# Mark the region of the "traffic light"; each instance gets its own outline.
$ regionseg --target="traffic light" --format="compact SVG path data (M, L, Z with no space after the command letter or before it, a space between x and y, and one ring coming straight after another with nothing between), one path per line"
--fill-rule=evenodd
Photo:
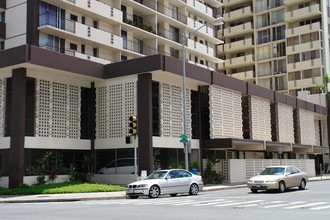
M135 116L130 116L129 119L130 123L129 124L129 134L132 136L136 136L137 134L137 117Z

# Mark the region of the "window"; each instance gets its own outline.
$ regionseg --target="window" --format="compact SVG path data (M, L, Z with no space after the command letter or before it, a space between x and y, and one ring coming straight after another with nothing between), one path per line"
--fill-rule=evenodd
M316 41L319 40L319 33L317 32L312 32L314 33L310 33L301 35L301 43L307 43L312 41Z
M93 27L97 29L98 27L98 21L94 20L93 21Z
M40 33L39 36L39 46L42 48L59 52L64 53L65 51L65 39L64 39L43 33Z
M168 11L166 14L171 17L177 20L178 18L178 7L175 6L171 4L168 5L168 10L165 11Z
M169 27L170 37L169 35L170 40L172 40L176 42L179 42L179 29L170 25Z
M93 48L93 55L94 57L98 57L98 48Z
M301 75L300 71L296 71L294 72L290 72L288 75L288 80L291 81L296 80L300 80L301 79Z
M279 10L271 13L271 24L275 24L279 23L284 22L284 9L280 10Z
M267 14L269 13L257 16L257 28L259 28L269 26L269 14Z
M263 30L258 32L258 44L268 43L270 40L270 31L269 29L267 30Z
M288 58L288 63L291 63L300 62L300 58L299 54L292 54L294 55L289 55Z
M133 22L134 26L141 27L143 23L143 17L135 14L133 14Z
M275 41L280 40L285 38L285 27L284 25L282 26L273 28L272 30L273 38L272 40Z
M179 58L179 50L172 48L170 48L170 56L177 58Z
M81 53L84 54L85 54L85 45L83 43L81 46Z
M123 40L123 49L127 49L127 32L123 30L121 32L121 36Z
M275 60L273 66L274 64L273 71L274 69L274 74L278 74L285 73L286 71L286 60Z
M121 59L121 61L123 61L127 60L127 56L123 56L122 54Z
M4 50L4 41L0 41L0 51L3 50Z
M77 51L77 44L70 43L70 49L73 50Z
M287 46L289 46L298 45L299 43L299 37L298 36L294 36L296 37L287 38Z
M82 24L85 24L86 22L86 17L82 16Z
M75 15L71 14L70 17L70 19L74 21L78 21L78 17Z
M268 9L269 5L269 4L268 0L256 0L256 12L260 12Z
M40 7L39 11L40 15L40 21L39 19L40 25L48 25L59 28L64 29L65 29L65 10L44 2L40 2Z
M5 11L1 11L3 12L0 12L0 22L5 22Z

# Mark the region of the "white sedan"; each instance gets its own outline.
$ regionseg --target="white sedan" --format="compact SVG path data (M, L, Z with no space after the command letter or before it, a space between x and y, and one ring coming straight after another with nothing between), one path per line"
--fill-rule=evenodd
M191 195L197 195L199 191L203 188L204 184L202 180L201 176L197 175L185 170L179 169L171 169L169 170L160 170L156 171L147 177L146 179L128 184L125 192L128 197L134 199L140 196L148 196L151 198L156 198L162 194L168 194L172 196L175 196L180 193L188 193Z
M297 167L291 166L271 166L267 167L256 176L249 179L247 185L254 194L259 190L271 190L275 189L280 192L284 192L288 188L297 187L301 190L305 189L307 181L308 181L308 177L307 173L300 171Z

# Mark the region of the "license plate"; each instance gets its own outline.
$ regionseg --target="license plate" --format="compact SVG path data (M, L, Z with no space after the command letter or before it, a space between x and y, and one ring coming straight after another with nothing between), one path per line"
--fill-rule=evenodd
M127 189L127 191L126 189L127 193L133 193L135 191L132 189Z
M256 185L257 188L260 188L262 186L260 185Z

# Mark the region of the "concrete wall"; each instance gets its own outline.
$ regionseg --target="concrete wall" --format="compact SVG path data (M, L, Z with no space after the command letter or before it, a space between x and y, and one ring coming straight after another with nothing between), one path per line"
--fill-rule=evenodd
M132 174L95 174L92 178L92 182L103 184L107 184L116 185L126 186L128 184L137 180L138 178L136 175Z

